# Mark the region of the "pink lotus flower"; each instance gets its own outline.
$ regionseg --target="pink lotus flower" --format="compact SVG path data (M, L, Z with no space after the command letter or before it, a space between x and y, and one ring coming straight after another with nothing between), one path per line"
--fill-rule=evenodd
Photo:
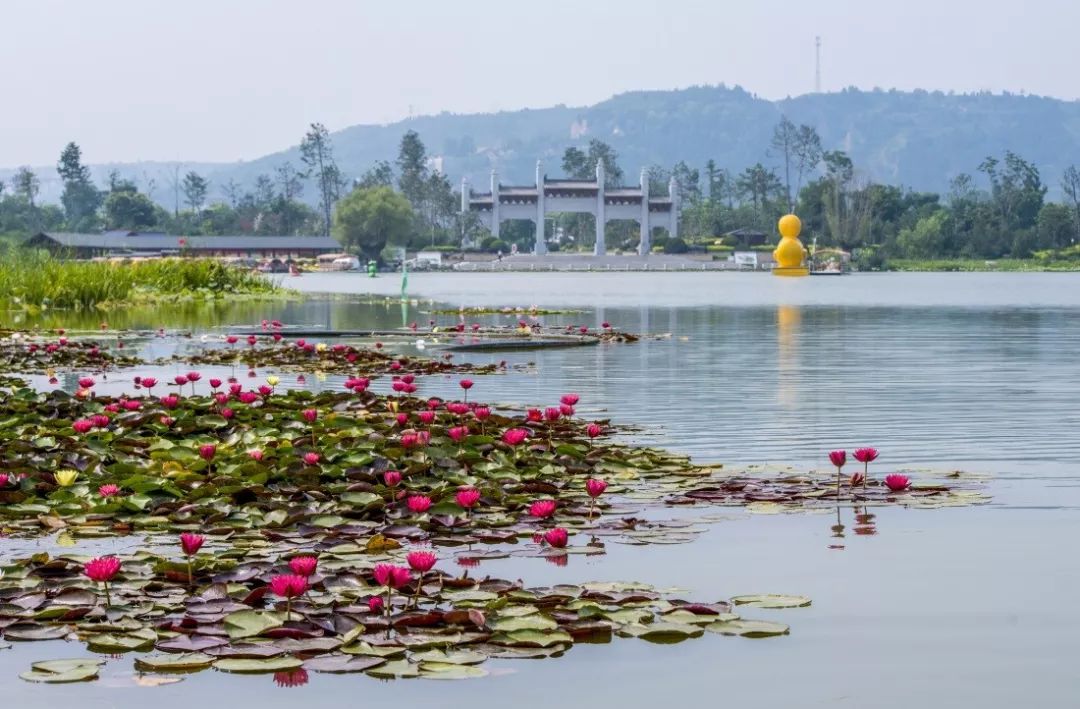
M234 396L238 396L242 391L242 386L238 383L231 383L229 389L229 393Z
M408 422L408 414L404 413L400 413L396 415L395 420L398 426L405 426Z
M92 416L91 415L90 419L93 425L98 428L107 428L110 423L110 419L107 415L103 414L96 414Z
M102 583L106 583L114 578L121 569L121 562L116 556L106 556L93 559L85 563L84 568L84 573L91 581Z
M270 587L272 592L277 596L289 599L302 595L307 591L308 585L305 577L293 574L283 574L275 576L271 580Z
M841 468L846 462L846 451L842 450L834 450L829 453L829 459L832 464L838 468Z
M599 497L606 489L608 485L604 480L600 479L591 478L586 481L585 486L588 495L593 498Z
M399 393L404 391L406 387L406 383L400 380L394 380L391 384L392 390Z
M526 429L516 428L506 429L502 435L502 441L508 445L512 446L516 446L525 441L528 436L528 432Z
M207 461L212 461L216 454L216 445L210 444L199 446L198 451L200 457Z
M483 406L477 406L473 411L473 415L481 422L487 420L491 415L491 411L489 407Z
M186 374L186 377L189 382L196 382L202 379L200 372L195 371L191 371Z
M559 408L555 407L547 407L544 412L544 417L547 421L552 422L558 421L561 416L561 412Z
M215 401L219 406L226 404L229 400L229 396L224 393L218 393L213 396Z
M399 362L395 361L390 363L389 367L391 371L398 371L403 367ZM381 347L380 343L377 343L377 347Z
M591 423L586 427L586 432L589 438L595 438L599 436L603 433L603 427L596 423Z
M379 596L373 596L368 599L369 612L377 614L383 609L384 605L382 598Z
M407 506L413 513L420 514L427 512L430 508L432 503L431 499L427 496L421 495L410 495L407 500Z
M450 438L455 442L461 442L468 434L468 429L464 426L456 426L449 429L447 432Z
M429 425L433 423L436 417L435 411L425 410L426 411L421 411L417 414L420 421L426 425Z
M384 484L389 487L395 487L401 482L402 476L400 472L395 470L385 471L383 476Z
M463 379L459 381L459 386L463 389L467 391L472 388L474 384L473 380L469 379Z
M263 460L264 456L264 452L259 449L254 449L247 451L250 458L258 462Z
M556 527L544 533L544 540L551 546L557 548L564 548L568 542L568 533L566 529L560 527Z
M208 382L212 389L216 389L222 386L222 380L215 378L211 378Z
M220 410L220 414L223 418L227 419L231 419L235 416L235 412L230 408L225 407Z
M315 452L308 452L303 455L303 459L306 464L310 466L313 466L319 463L320 458L319 454Z
M179 404L180 399L176 394L171 394L166 396L161 397L160 400L161 405L167 409L175 409Z
M610 329L611 327L610 323L606 321L604 321L600 326L604 329Z
M205 536L193 533L186 532L180 535L180 542L183 553L187 556L192 556L198 552L205 542Z
M404 567L386 563L382 563L375 566L373 572L374 578L377 584L388 588L395 589L399 588L409 582L411 575L410 569Z
M860 448L855 450L854 455L855 459L859 462L867 463L872 462L878 457L878 453L877 449L870 447Z
M152 377L143 377L141 380L140 385L148 389L153 388L157 383L157 379Z
M104 409L112 413L116 413L120 411L120 407L119 403L114 402L106 405Z
M238 337L234 335L230 335L226 337L226 342L231 345L232 344L236 344L237 341L238 343Z
M569 393L561 396L560 399L560 403L565 405L572 406L576 406L580 399L579 395L575 393Z
M455 499L458 505L467 510L472 508L477 505L481 497L481 493L476 488L464 488L456 492Z
M305 409L301 412L303 417L307 422L312 423L316 421L318 417L318 411L315 409Z
M250 391L246 391L240 393L238 398L241 403L247 404L251 404L257 401L259 397L255 392Z
M255 346L257 342L257 337L253 335L249 335L247 338L247 343L251 346Z
M903 491L909 488L911 484L911 480L908 476L900 474L891 474L885 477L884 481L889 490L893 492L898 492Z
M72 427L75 432L79 434L87 434L94 426L92 421L87 419L79 419L72 422Z
M407 449L415 447L418 445L418 435L414 432L407 432L401 434L400 441L403 448Z
M865 475L862 471L857 471L851 475L849 484L853 487L860 485L865 483Z
M407 562L412 569L422 574L431 570L434 566L437 560L436 554L430 551L411 551L406 558Z
M535 517L543 519L551 517L554 513L557 505L556 501L548 499L534 501L529 508L529 515Z
M470 410L467 404L459 402L453 402L446 404L446 409L451 413L455 415L462 415L467 414Z
M534 408L528 408L526 414L527 421L532 422L539 422L543 420L543 413L541 410Z
M95 380L89 377L85 377L78 380L78 385L83 389L88 389L92 388L95 384Z
M258 393L265 397L267 397L274 393L273 387L263 384L265 385L260 385L258 389Z
M120 487L114 484L104 484L99 487L99 493L103 498L107 498L118 495L120 492Z
M184 375L176 375L174 378L174 382L179 386L181 386L188 383L188 378Z
M561 404L559 408L560 413L565 417L572 417L575 412L574 406L566 404Z
M289 566L293 573L299 576L307 578L314 574L316 570L318 561L317 557L306 555L294 557L289 560Z
M159 418L159 422L163 425L167 427L171 427L175 423L175 419L169 416L164 415Z
M131 411L135 411L141 409L141 402L134 400L128 400L123 402L123 406L125 410Z

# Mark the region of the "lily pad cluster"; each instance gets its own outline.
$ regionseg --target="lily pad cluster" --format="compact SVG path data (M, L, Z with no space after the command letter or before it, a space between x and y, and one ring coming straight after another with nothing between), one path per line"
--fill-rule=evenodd
M193 365L215 365L232 366L240 364L252 369L269 367L282 370L354 374L368 376L379 374L403 374L424 375L452 373L493 373L501 367L493 365L454 364L450 354L439 359L405 356L385 351L380 342L373 347L359 347L346 343L329 344L321 342L310 342L305 339L275 341L272 337L251 335L243 338L238 338L238 342L176 356L173 360Z
M52 377L58 370L99 371L115 368L135 366L143 362L137 355L125 353L117 347L116 341L100 341L96 339L68 338L62 335L46 337L38 337L16 332L0 340L0 371L18 374L46 374Z
M810 599L801 596L749 595L713 603L695 603L642 583L595 583L529 588L519 581L451 575L437 568L410 575L407 582L390 589L376 581L378 564L399 561L394 552L372 552L356 545L325 542L307 551L318 553L318 565L305 580L305 593L286 605L267 580L290 570L286 560L250 538L195 557L196 573L191 581L171 558L146 551L122 558L122 571L112 580L112 605L106 605L94 585L81 575L86 557L38 555L8 563L0 587L0 628L8 640L17 642L59 639L80 640L90 651L110 654L139 653L134 660L137 670L156 673L189 673L211 668L231 673L280 673L300 670L333 673L364 673L381 678L461 679L486 676L483 664L489 659L530 659L560 656L579 643L608 643L616 636L658 643L673 643L710 633L759 639L788 634L788 624L742 617L741 608L790 608L810 606ZM29 681L54 683L96 679L101 659L41 661L21 676Z

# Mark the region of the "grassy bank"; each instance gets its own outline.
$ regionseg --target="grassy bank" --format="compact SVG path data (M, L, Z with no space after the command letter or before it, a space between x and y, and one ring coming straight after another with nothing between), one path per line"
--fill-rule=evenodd
M1056 272L1080 271L1080 261L1070 260L1047 260L1046 259L1001 259L992 261L977 259L889 259L886 270L908 272Z
M42 252L10 255L0 263L0 303L10 308L61 308L68 309L105 308L164 299L216 299L236 295L270 295L283 290L270 280L248 271L231 267L211 259L161 259L126 262L98 262L58 260Z

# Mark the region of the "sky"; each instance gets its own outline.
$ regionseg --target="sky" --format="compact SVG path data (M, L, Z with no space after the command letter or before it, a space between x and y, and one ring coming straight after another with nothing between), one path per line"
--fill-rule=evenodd
M662 0L183 0L0 0L0 167L54 164L65 142L77 141L88 163L170 160L225 162L253 158L297 144L309 124L318 120L333 131L360 123L389 123L415 114L484 112L561 104L587 105L628 90L679 88L699 84L739 85L767 99L801 94L814 90L814 37L822 37L822 89L831 92L845 87L1026 92L1074 100L1080 97L1080 56L1074 30L1080 23L1080 1L1069 0Z

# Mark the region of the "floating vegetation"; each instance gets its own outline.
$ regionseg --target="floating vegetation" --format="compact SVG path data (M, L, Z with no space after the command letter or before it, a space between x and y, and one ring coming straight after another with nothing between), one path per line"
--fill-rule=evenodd
M384 351L382 343L376 343L374 348L362 347L341 343L332 344L310 342L303 338L290 342L282 339L275 343L271 338L227 336L226 346L206 349L200 352L178 355L172 360L195 365L211 365L234 366L240 364L252 369L269 367L282 370L353 374L358 376L391 375L424 375L454 373L493 373L501 369L499 365L456 364L451 362L452 354L436 359L395 354Z
M477 306L467 307L462 306L456 309L437 309L430 311L434 314L441 315L476 316L489 315L521 316L526 315L532 317L580 313L585 311L570 309L550 309L533 306L528 308L520 307L503 307L499 308L487 306Z
M141 364L142 360L136 355L123 353L123 344L114 338L110 341L100 341L96 339L69 338L61 334L45 336L33 336L25 333L13 332L0 340L0 372L14 372L20 374L47 374L51 377L55 371L62 369L73 369L96 372Z
M801 595L745 594L707 603L686 599L680 591L635 583L589 583L540 586L469 573L486 561L518 556L564 566L573 556L604 555L608 544L681 544L697 539L707 518L662 519L657 511L694 505L734 507L751 512L787 512L857 505L863 509L859 526L873 533L868 506L942 507L986 501L977 479L955 472L940 480L920 474L870 477L868 448L855 452L864 472L844 479L839 451L831 457L837 474L778 469L702 466L669 451L614 442L610 421L585 421L577 415L578 395L565 393L555 405L516 412L476 402L473 379L460 378L461 401L423 397L424 375L467 371L443 361L396 357L375 349L285 341L274 325L271 335L238 338L183 360L191 364L228 364L237 358L252 366L350 372L343 392L281 390L274 375L255 387L210 378L211 395L183 395L203 377L195 368L168 383L140 376L133 396L97 396L93 377L80 377L78 394L35 391L16 378L0 378L0 531L9 538L33 540L55 534L55 547L3 561L0 576L0 630L6 643L77 638L93 653L139 653L134 664L150 684L167 683L169 676L212 668L226 673L267 673L285 687L305 683L309 672L363 673L380 678L468 679L486 676L485 660L560 656L579 643L606 643L617 637L669 644L711 633L757 639L788 634L788 624L743 616L743 608L772 612L809 606L811 599ZM43 683L91 681L100 675L102 660L76 659L35 662L21 677ZM66 550L77 543L116 549L126 536L139 551L92 557ZM371 393L369 375L392 373L391 395Z

